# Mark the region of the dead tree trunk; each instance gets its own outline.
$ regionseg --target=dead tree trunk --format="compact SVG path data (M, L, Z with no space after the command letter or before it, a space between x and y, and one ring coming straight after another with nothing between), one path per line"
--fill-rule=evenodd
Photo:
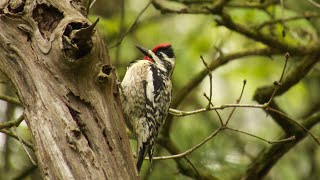
M0 3L0 68L12 82L16 89L24 109L25 118L32 134L39 166L44 179L137 179L137 176L122 115L117 102L117 91L114 72L109 60L108 54L102 40L91 24L87 20L84 14L83 8L78 1L52 0L9 0Z

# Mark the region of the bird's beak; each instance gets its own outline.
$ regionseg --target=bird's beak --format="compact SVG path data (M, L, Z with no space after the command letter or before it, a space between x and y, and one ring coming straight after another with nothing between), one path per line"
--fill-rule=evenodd
M150 59L151 61L152 57L149 52L149 50L141 46L137 45L135 46L146 56L145 59L147 58L149 60Z

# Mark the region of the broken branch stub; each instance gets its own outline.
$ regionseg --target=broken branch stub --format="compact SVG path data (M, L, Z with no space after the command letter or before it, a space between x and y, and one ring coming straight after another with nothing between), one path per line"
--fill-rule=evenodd
M66 27L62 36L62 45L64 54L67 59L72 62L78 60L82 58L90 52L93 46L92 37L95 32L94 26L95 27L99 20L97 18L96 22L91 25L89 25L86 23L79 22L75 22L69 23Z

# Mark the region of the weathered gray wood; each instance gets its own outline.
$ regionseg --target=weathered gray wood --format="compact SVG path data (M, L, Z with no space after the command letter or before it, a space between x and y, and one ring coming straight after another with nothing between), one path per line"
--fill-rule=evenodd
M43 1L30 0L25 2L17 0L13 2L0 4L0 68L8 77L14 85L24 108L25 117L32 133L39 166L45 179L137 179L137 173L134 165L130 146L126 132L122 114L119 108L115 80L115 74L111 67L109 57L103 42L98 33L94 31L84 16L78 11L79 7L66 1L57 0Z

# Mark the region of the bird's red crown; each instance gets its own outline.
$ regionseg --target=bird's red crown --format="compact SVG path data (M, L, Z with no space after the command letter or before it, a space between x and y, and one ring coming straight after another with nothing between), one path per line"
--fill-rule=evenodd
M169 43L164 43L160 44L156 46L151 50L154 52L156 52L158 49L170 47L172 45Z
M169 43L164 43L160 44L156 46L151 50L154 52L156 52L158 49L170 47L172 45ZM144 59L149 61L153 62L153 60L147 56L145 56Z

